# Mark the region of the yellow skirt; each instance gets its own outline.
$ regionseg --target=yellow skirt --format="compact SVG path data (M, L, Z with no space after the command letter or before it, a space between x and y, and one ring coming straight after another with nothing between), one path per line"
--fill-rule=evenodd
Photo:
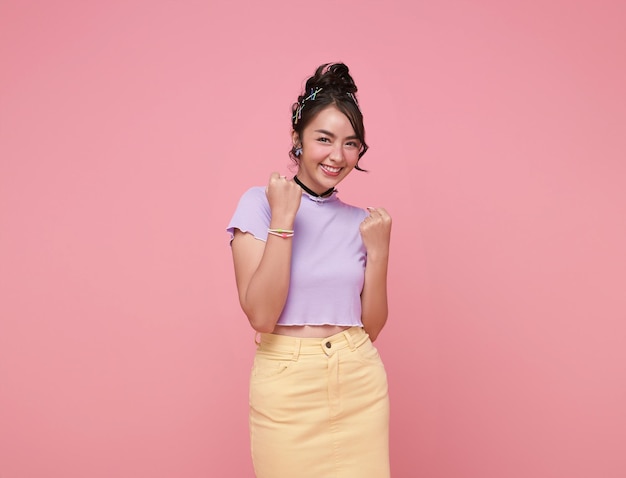
M389 405L387 379L383 364L376 349L362 328L353 327L345 331L324 339L300 338L263 333L255 356L250 379L250 432L253 463L257 478L389 478Z

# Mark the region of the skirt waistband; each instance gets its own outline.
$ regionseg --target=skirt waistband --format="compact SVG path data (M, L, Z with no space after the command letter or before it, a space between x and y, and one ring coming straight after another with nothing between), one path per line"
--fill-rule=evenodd
M296 360L299 355L316 355L323 353L327 355L331 355L340 350L346 348L354 349L362 345L368 341L369 337L362 327L355 326L347 329L341 332L326 338L303 338L284 335L270 334L260 334L259 351L269 351L286 354L292 354Z

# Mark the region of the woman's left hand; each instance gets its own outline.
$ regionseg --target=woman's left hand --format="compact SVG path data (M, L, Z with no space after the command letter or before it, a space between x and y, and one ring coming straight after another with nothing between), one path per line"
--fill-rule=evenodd
M369 215L364 219L360 225L360 232L367 251L368 257L373 258L373 257L387 259L389 252L389 248L392 220L390 216L384 208L376 208L368 207Z

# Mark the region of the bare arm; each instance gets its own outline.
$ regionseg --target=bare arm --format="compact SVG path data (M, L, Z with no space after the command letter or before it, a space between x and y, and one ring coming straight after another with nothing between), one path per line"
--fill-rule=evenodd
M292 239L268 235L267 242L256 239L250 234L235 230L232 249L236 280L241 307L255 330L267 333L272 332L286 302L290 278ZM300 202L302 191L298 185L273 173L266 189L271 211L270 229L292 229Z
M363 291L361 295L362 313L362 321L365 329L373 342L376 338L386 323L388 312L387 287L387 278L391 223L391 216L382 208L369 208L370 214L361 224L360 230L367 252L367 259Z

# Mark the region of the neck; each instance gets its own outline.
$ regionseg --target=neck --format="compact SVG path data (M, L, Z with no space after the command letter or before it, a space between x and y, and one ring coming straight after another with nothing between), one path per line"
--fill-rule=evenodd
M293 180L307 193L315 197L326 197L333 193L335 189L336 188L332 187L324 192L320 194L317 193L312 190L305 185L299 180L297 176L294 176Z

